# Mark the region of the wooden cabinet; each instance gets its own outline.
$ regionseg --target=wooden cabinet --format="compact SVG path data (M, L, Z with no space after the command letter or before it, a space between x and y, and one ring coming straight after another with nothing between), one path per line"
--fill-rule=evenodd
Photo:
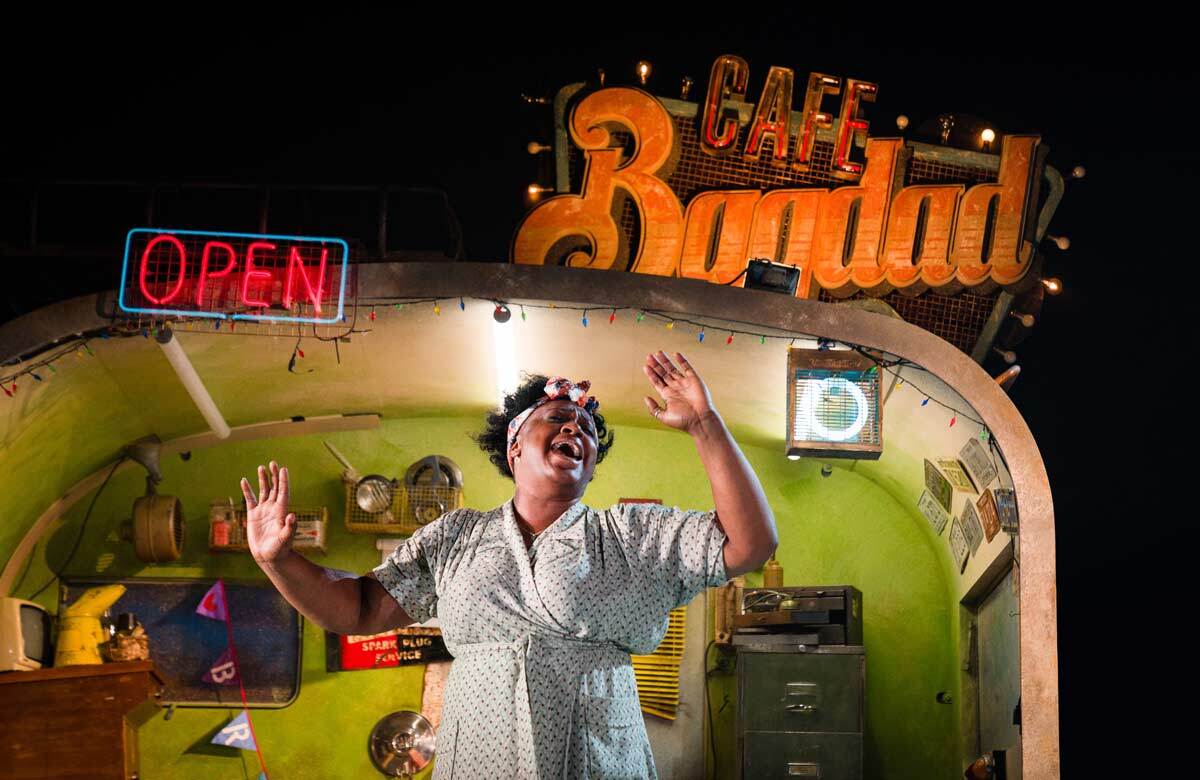
M159 710L158 702L164 683L150 660L85 666L76 666L0 674L0 780L137 780L138 774L137 729Z

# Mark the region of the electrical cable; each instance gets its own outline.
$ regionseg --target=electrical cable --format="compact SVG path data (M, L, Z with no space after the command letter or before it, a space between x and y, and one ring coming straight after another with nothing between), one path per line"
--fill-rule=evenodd
M723 286L729 286L733 284L741 278L747 273L749 265L745 268L736 276L723 284Z
M60 579L77 551L87 526L92 511L100 495L119 466L128 459L128 455L122 455L113 466L93 496L84 517L72 548L63 564L45 584L25 600L32 601L46 589L52 583Z

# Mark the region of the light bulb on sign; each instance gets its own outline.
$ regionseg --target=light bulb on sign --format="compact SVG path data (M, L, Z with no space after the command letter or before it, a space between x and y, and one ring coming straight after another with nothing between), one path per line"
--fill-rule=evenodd
M826 379L810 380L797 408L797 415L805 417L810 428L824 439L832 441L846 441L857 435L865 425L868 413L868 403L864 393L855 384L841 377L831 377ZM856 407L855 420L844 429L830 429L823 425L817 416L817 406L822 398L840 393L845 390L854 401Z
M1061 281L1056 278L1042 278L1042 283L1050 295L1057 295L1062 292L1063 287Z
M636 70L641 85L646 85L651 69L651 65L648 61L642 60L637 63Z

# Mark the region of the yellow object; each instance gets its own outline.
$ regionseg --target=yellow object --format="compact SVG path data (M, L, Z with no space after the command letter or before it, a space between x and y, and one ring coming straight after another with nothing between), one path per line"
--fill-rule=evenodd
M74 603L60 610L58 639L56 645L55 666L102 664L99 647L107 638L99 620L104 611L113 605L126 591L125 585L113 584L89 589Z
M764 567L763 574L763 588L778 588L783 586L783 568L773 556L767 562Z

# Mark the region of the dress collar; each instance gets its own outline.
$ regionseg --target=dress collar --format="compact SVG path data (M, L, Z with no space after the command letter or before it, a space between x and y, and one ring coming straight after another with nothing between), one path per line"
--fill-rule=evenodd
M588 508L582 501L578 501L567 509L554 521L533 538L533 544L537 544L538 540L544 538L556 535L571 527L583 514ZM514 498L510 498L502 507L506 523L515 533L519 537L524 536L516 520Z

